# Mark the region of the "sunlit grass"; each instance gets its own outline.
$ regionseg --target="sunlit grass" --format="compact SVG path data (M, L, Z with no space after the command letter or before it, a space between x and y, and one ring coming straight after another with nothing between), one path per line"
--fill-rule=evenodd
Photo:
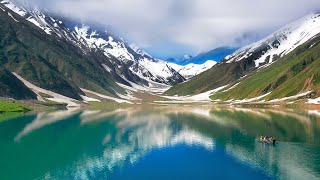
M20 104L13 102L4 101L0 101L0 113L18 112L26 112L31 110L31 109Z
M21 115L26 112L31 111L31 109L20 104L13 102L4 101L0 101L0 122L6 120L16 117L20 115Z

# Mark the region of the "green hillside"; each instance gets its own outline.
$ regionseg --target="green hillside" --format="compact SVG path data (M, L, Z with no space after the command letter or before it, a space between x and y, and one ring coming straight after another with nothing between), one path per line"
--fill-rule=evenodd
M193 95L205 92L225 85L233 82L245 75L246 72L250 72L254 67L254 63L241 62L229 63L231 64L223 63L219 64L215 66L211 69L200 74L194 77L190 80L184 83L179 84L169 89L165 94L170 95Z
M320 95L320 36L317 37L302 45L289 54L281 58L268 67L256 71L250 76L240 81L240 84L235 87L235 88L225 92L220 92L212 96L212 99L219 99L224 100L237 99L237 100L256 97L268 93L272 93L265 98L267 100L292 96L307 91L314 91L313 96L319 97Z
M261 49L256 52L252 56L241 61L230 63L226 63L223 61L212 68L194 77L188 81L174 86L164 93L170 95L193 95L201 93L227 85L250 73L256 69L254 59L262 52L266 49Z
M84 94L79 88L84 88L101 93L116 96L115 91L124 92L124 90L115 83L115 81L109 73L101 67L101 61L107 61L100 58L104 56L93 55L91 52L84 53L79 48L65 40L61 39L54 35L48 35L36 26L17 15L11 13L18 22L9 16L7 12L0 11L0 66L5 67L10 71L18 74L35 85L45 89L50 90L75 99L81 99L80 95ZM16 91L11 93L10 97L15 97L19 96ZM97 55L99 52L95 52Z
M166 92L165 93L169 95L193 95L208 91L223 86L227 85L229 86L215 94L211 97L212 99L231 100L231 99L238 100L253 98L270 93L265 99L268 100L292 96L303 92L312 91L311 97L316 97L320 96L320 41L320 34L318 36L303 44L290 53L280 58L276 57L273 64L266 66L268 67L255 68L254 59L265 50L261 49L251 56L241 61L229 63L223 62L209 70L191 79L191 80L173 87Z

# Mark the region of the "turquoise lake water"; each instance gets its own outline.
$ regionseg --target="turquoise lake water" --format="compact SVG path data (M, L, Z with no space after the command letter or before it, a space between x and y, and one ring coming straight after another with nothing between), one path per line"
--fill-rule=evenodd
M303 179L320 179L320 117L318 112L314 111L298 113L292 111L286 112L271 110L246 109L168 108L155 108L146 110L119 110L112 112L97 111L65 110L26 115L12 119L0 122L0 179L7 180L15 179L19 180L38 179L250 179ZM278 141L275 146L257 142L256 138L261 135L268 135L276 137Z

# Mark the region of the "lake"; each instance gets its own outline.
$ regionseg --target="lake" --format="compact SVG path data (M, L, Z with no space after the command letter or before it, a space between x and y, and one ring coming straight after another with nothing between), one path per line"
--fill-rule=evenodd
M162 107L164 108L136 109L126 109L109 112L101 111L77 110L66 110L29 114L0 122L0 179L7 180L15 179L19 180L36 179L285 179L320 179L320 113L316 111L303 112L256 109L217 109L185 107L178 108ZM277 138L277 142L274 146L257 142L257 137L261 135L269 135Z

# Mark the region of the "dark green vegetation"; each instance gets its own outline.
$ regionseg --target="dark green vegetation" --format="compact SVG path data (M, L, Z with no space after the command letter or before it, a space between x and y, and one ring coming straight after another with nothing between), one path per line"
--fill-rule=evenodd
M116 96L115 91L123 92L123 89L117 85L112 77L101 65L102 62L109 61L102 54L102 52L91 52L89 49L85 54L80 48L66 40L55 35L49 35L36 26L17 15L13 12L6 8L6 12L0 11L0 66L5 68L12 72L15 72L27 80L35 85L45 89L50 90L69 97L80 100L83 93L79 88L86 88L98 92L111 95ZM5 70L1 70L1 75L7 77L6 81L0 79L0 83L5 85L4 88L11 90L0 94L8 97L25 99L36 98L30 91L28 92L20 83L16 84L7 82L18 80ZM7 12L10 12L19 23L9 16ZM22 87L22 92L15 91L18 87Z
M268 67L257 69L254 63L255 56L243 60L238 62L228 63L223 62L209 70L193 78L188 82L175 86L167 91L166 94L173 95L182 95L197 94L223 86L230 84L229 86L212 96L212 99L219 99L223 100L251 98L270 93L265 99L268 100L296 95L302 92L313 91L311 95L313 97L318 97L320 94L320 41L320 37L318 36L300 46L292 52L285 56L276 59L276 61ZM237 83L241 83L234 88L230 90L227 90ZM239 79L246 75L248 75L245 78Z
M9 71L5 68L1 68L0 66L0 96L3 97L9 97L20 100L21 99L35 99L36 97L36 95L30 90L19 80Z
M246 78L240 81L240 84L233 89L225 92L221 92L214 94L212 98L224 100L233 99L240 99L251 98L270 93L265 99L268 100L292 96L308 91L314 91L310 96L316 97L320 97L320 36L317 37L302 45L289 54L279 59L271 65L265 68L256 71Z

